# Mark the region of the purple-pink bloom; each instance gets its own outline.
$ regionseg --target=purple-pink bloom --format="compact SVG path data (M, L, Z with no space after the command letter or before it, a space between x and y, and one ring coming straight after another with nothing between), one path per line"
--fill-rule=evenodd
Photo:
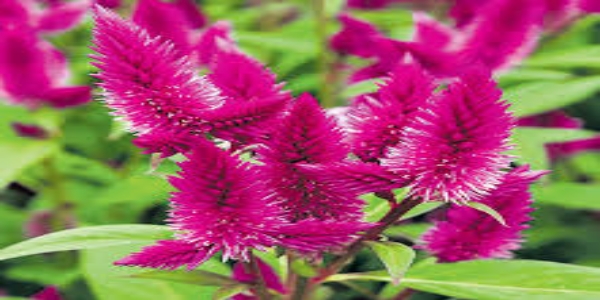
M375 50L371 43L383 36L374 25L351 16L347 14L343 14L338 17L342 27L340 31L330 38L330 45L333 50L341 54L349 54L365 58L371 57L375 55Z
M231 35L231 24L225 21L219 21L206 28L200 37L195 49L198 55L199 63L204 66L212 67L215 61L215 58L218 53L225 52L234 52L239 50Z
M346 159L350 151L344 146L342 133L333 119L327 116L315 99L308 94L303 94L295 102L287 113L279 121L270 133L270 138L264 141L264 146L258 149L259 159L265 163L264 169L271 183L275 187L280 204L288 215L288 219L296 222L300 220L314 218L322 220L354 220L362 216L362 200L356 198L357 194L336 190L330 190L325 182L314 180L299 168L299 164L322 165L340 162Z
M188 16L193 12L186 12L187 9L196 9L195 5L188 7L182 4L180 0L176 2L166 2L159 0L141 0L137 2L132 18L135 23L146 30L152 36L159 36L172 42L180 49L177 49L187 55L191 48L191 39L192 29L196 28L198 24Z
M243 162L206 141L198 141L193 151L187 154L188 160L178 164L182 169L178 177L170 177L170 183L178 190L171 198L172 207L168 223L176 233L174 240L162 240L116 262L119 265L172 269L185 265L191 270L221 250L224 260L232 259L248 261L251 249L263 250L276 245L290 248L303 253L323 250L352 240L356 232L367 228L366 224L355 225L349 222L323 222L312 220L291 224L286 220L272 190L267 184L261 167Z
M591 13L600 13L600 2L599 2L596 0L580 0L580 7L583 11Z
M37 16L36 25L37 29L44 33L59 33L70 29L81 23L84 17L91 6L90 0L77 0L79 1L64 2L60 2L54 5L50 5Z
M153 37L144 29L119 17L115 14L101 7L96 7L96 27L94 31L94 44L98 55L93 56L96 60L95 64L101 71L97 76L104 81L100 84L105 90L106 104L114 110L114 114L121 117L129 123L132 131L141 134L159 134L165 130L195 134L201 132L203 116L207 110L212 109L222 104L218 89L203 77L199 76L193 66L173 44L159 37Z
M413 122L407 126L401 143L391 149L390 153L383 163L394 171L411 175L414 179L411 193L423 197L426 201L435 200L451 201L459 203L473 200L484 196L498 185L504 173L502 169L508 167L512 158L502 153L510 149L507 143L513 124L513 118L507 111L508 104L500 99L502 93L486 72L478 72L466 75L451 83L443 93L421 107L415 116Z
M400 140L404 128L415 116L417 109L425 104L432 95L433 91L433 79L419 65L399 65L389 76L376 93L360 97L354 100L348 112L348 141L352 148L352 152L365 162L376 162L385 156L389 147L397 145Z
M91 89L86 86L63 86L67 75L66 61L63 55L49 44L38 37L34 29L16 24L12 24L0 30L0 94L5 97L11 103L34 108L44 105L48 105L58 108L65 108L85 103L91 100Z
M555 111L547 112L542 114L520 118L518 121L519 126L543 127L556 128L562 128L577 129L582 128L582 120L577 118L573 118L560 109Z
M436 222L433 228L426 232L422 238L423 243L421 247L436 257L441 262L452 262L476 259L499 258L508 258L512 257L511 251L519 249L522 242L522 231L529 227L526 223L531 220L530 214L533 210L531 195L528 191L529 185L547 172L543 171L530 171L528 166L522 166L514 169L505 175L501 182L490 194L478 201L497 211L505 220L506 226L502 225L490 215L467 206L453 206L448 209L445 220Z

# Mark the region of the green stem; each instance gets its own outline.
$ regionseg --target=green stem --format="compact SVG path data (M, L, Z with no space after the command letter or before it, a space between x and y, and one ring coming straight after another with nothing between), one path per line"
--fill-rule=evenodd
M71 204L68 199L63 177L58 170L54 157L50 157L45 159L42 164L45 171L47 180L49 181L49 191L51 194L51 198L53 202L53 219L52 223L53 231L56 231L66 229L68 225L68 221L71 216Z
M318 67L321 77L321 81L319 93L319 98L323 107L328 108L335 106L335 99L333 94L334 88L334 83L332 79L331 66L328 46L327 25L327 21L328 21L325 9L325 0L313 0L313 11L315 16L316 22L317 47L318 55L317 59Z
M364 246L364 242L378 239L384 230L400 219L403 215L422 202L422 199L409 197L405 199L401 202L393 206L383 218L379 221L377 226L373 227L348 247L346 253L334 260L331 264L320 271L318 275L310 280L305 288L304 295L310 295L317 285L330 276L339 272ZM302 299L310 299L305 297Z

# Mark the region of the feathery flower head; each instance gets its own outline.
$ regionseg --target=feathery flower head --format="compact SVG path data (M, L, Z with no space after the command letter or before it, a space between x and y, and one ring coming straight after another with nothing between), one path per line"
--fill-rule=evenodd
M203 77L199 77L192 65L173 44L158 37L153 37L143 28L122 19L112 12L97 6L95 15L96 25L94 32L94 44L98 55L93 56L96 60L95 64L101 71L97 76L104 82L100 84L105 90L106 104L114 110L114 114L121 117L129 123L132 131L138 133L145 133L166 128L173 131L196 132L202 124L202 115L208 110L222 104L222 100L217 89Z
M522 231L529 227L525 223L531 220L530 214L533 210L531 195L528 191L529 185L548 172L542 171L530 171L528 166L523 166L514 169L505 175L501 183L488 195L478 202L485 204L497 211L506 220L506 227L492 217L482 212L467 206L453 206L448 209L445 220L437 222L422 238L424 243L421 247L437 257L440 262L451 262L475 259L498 258L510 258L513 250L519 249L522 242Z
M171 184L179 190L171 197L172 209L170 213L169 224L176 232L175 240L164 240L130 255L116 262L117 265L122 265L172 269L185 265L191 270L221 250L225 259L247 260L251 249L263 250L278 245L304 253L319 251L351 241L357 232L368 228L369 224L353 222L323 222L315 220L307 220L292 224L283 218L283 212L276 202L274 193L266 184L261 168L240 161L206 141L199 141L193 150L187 154L188 160L179 164L182 170L177 177L170 178Z
M340 31L330 38L330 45L333 50L341 54L350 54L365 58L372 57L374 54L372 45L369 42L382 37L382 35L375 26L365 21L353 17L347 14L343 14L338 17L338 19L341 23L342 27Z
M596 0L580 0L580 7L583 11L591 13L600 13L600 2L599 2Z
M426 200L440 200L458 202L470 201L485 195L498 184L511 160L504 152L510 148L507 143L513 124L512 116L507 111L508 104L500 100L501 92L487 74L482 72L466 75L450 85L446 91L422 107L414 118L414 122L407 126L403 140L397 147L393 147L387 159L382 161L394 171L409 174L414 178L412 193L421 196Z
M348 139L354 153L362 160L368 162L375 162L384 157L389 147L394 146L400 141L403 128L410 122L418 108L426 103L433 91L433 84L432 79L419 65L399 65L380 88L377 93L356 99L351 106L348 114L349 118Z
M200 37L195 49L198 54L198 58L201 65L212 67L217 53L224 52L230 52L239 51L237 46L231 35L232 27L230 23L225 21L219 21L206 28Z

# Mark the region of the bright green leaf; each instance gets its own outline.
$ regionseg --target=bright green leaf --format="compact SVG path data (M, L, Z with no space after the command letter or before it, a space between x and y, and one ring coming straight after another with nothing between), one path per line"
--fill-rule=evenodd
M233 296L237 294L241 293L249 289L249 286L245 284L237 283L225 286L216 291L212 298L214 300L223 300L228 299Z
M398 284L401 279L412 263L415 257L415 253L413 249L401 243L389 242L367 242L368 246L372 249L383 263L392 279L392 283Z
M176 270L174 271L153 271L136 274L129 276L133 278L147 279L162 280L178 282L189 284L205 286L221 286L238 284L238 282L228 277L215 273L203 270L185 271Z
M556 205L567 208L577 209L600 210L600 185L578 183L560 182L547 185L541 185L535 186L533 190L536 203Z
M402 281L403 285L414 289L462 299L495 300L552 300L556 299L567 300L583 300L600 299L600 268L593 268L574 265L532 260L480 260L456 263L436 264L412 268Z
M409 211L404 215L401 218L401 220L405 220L427 213L436 209L445 204L444 202L426 202L418 205Z
M323 282L332 282L352 280L367 281L378 281L391 282L392 279L387 271L370 271L372 272L350 273L342 273L333 275L326 278Z
M51 141L32 141L24 139L12 139L9 141L2 141L0 144L0 164L3 166L0 169L0 189L3 188L18 176L19 176L24 169L37 163L54 153L59 148Z
M600 68L600 46L591 46L587 45L573 49L561 49L557 51L550 52L537 55L525 60L524 64L527 66L546 68L557 68L561 69L580 68Z
M522 84L506 89L504 99L506 99L512 104L511 109L517 117L533 115L553 110L585 100L600 91L600 76L591 76L560 82L555 81L547 82L537 82Z
M0 260L3 260L30 255L62 251L88 249L113 246L133 243L142 241L150 243L157 240L169 238L172 234L169 228L165 226L153 225L146 225L129 224L125 225L110 225L76 228L52 233L25 241L0 250Z

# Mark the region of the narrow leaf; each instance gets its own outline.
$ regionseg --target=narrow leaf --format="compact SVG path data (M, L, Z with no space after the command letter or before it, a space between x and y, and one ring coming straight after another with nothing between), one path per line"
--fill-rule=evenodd
M365 281L378 281L391 282L391 278L387 272L388 271L370 271L372 272L351 273L347 273L337 274L327 277L323 282L335 282L352 280Z
M575 265L531 260L476 260L467 262L425 265L411 269L403 280L403 284L410 288L457 298L485 300L503 300L507 299L516 300L551 300L555 299L568 300L579 300L600 299L600 268L583 267Z
M215 273L203 270L185 271L175 270L177 271L153 271L134 274L128 277L144 279L150 279L171 281L204 286L223 286L239 284L238 282L228 277Z
M487 205L483 203L479 202L466 202L465 205L482 212L487 214L493 218L498 222L504 226L507 226L506 222L503 216L494 209Z
M367 242L368 245L375 253L384 264L389 274L392 278L392 282L395 284L399 283L404 274L412 263L415 257L415 253L413 249L401 243L389 242Z
M73 250L88 249L120 245L143 242L151 242L156 240L169 238L172 233L166 226L152 225L144 225L128 224L126 225L108 225L77 228L52 233L25 241L0 250L0 260L5 260L13 258L37 254Z
M224 286L215 292L212 299L215 300L221 300L230 299L230 297L243 292L249 289L249 286L245 284L238 283L230 285Z
M567 208L575 209L600 210L600 198L597 196L600 195L600 185L584 184L580 183L558 182L544 186L536 186L533 190L535 198L537 203L554 205Z

